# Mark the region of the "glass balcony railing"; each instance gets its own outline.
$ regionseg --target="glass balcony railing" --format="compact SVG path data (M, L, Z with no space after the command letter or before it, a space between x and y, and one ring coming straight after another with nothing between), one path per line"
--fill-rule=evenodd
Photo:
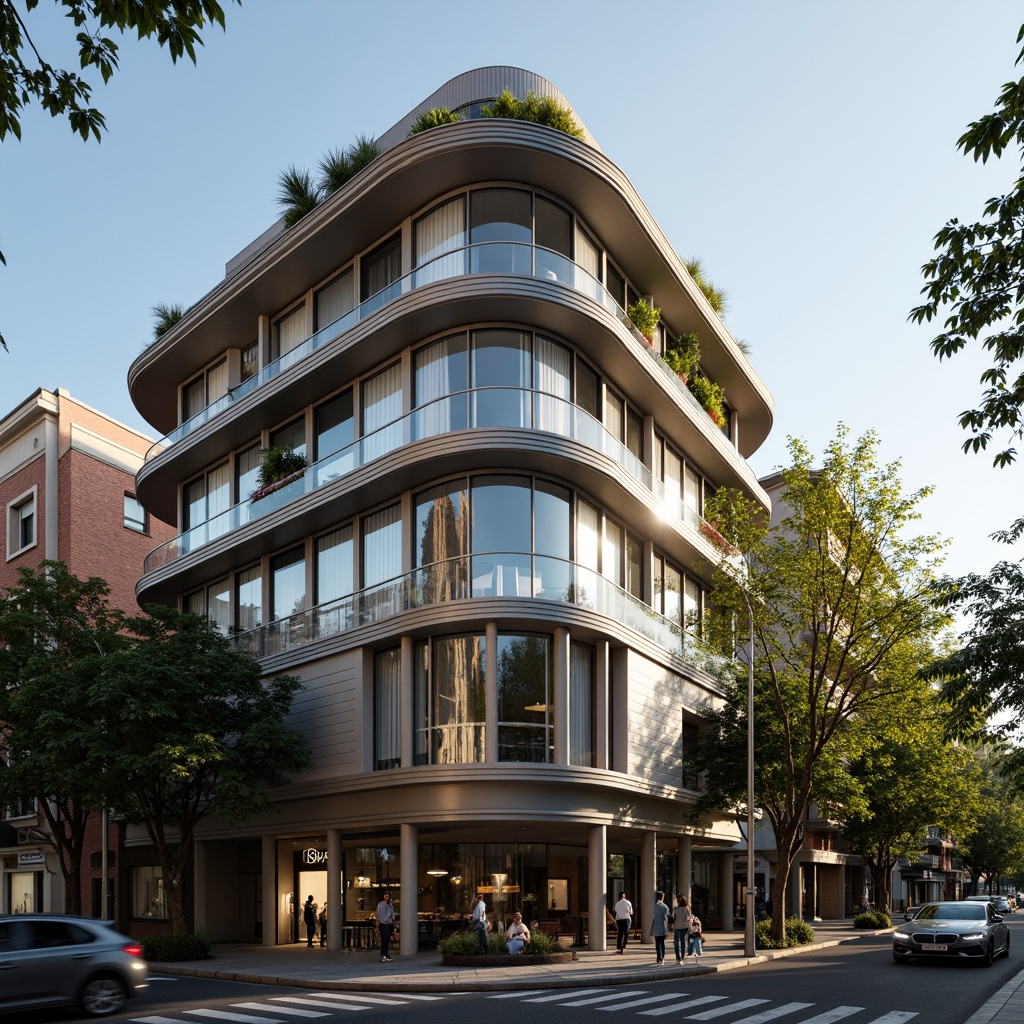
M717 678L726 679L731 663L695 636L593 570L558 557L519 552L491 552L456 557L428 565L381 584L230 637L233 649L245 651L262 660L326 638L336 636L359 626L380 623L414 609L451 602L501 598L519 598L567 604L592 610L632 629L683 660Z
M623 309L599 281L571 260L549 249L525 243L489 242L470 245L439 256L389 285L235 387L152 445L144 456L147 461L190 434L309 355L329 344L395 299L425 286L449 279L479 274L507 274L530 277L563 285L596 301L610 312L636 339L654 362L668 387L678 390L701 416L708 416L701 405L634 326Z
M652 477L650 470L593 416L562 398L528 389L512 388L480 388L449 395L431 402L309 466L303 473L257 501L245 500L193 527L152 550L145 558L144 574L167 565L288 504L302 496L318 490L401 447L420 440L458 431L480 428L530 429L554 434L578 442L611 459L660 502L666 516L681 519L692 528L707 533L709 527L694 509Z

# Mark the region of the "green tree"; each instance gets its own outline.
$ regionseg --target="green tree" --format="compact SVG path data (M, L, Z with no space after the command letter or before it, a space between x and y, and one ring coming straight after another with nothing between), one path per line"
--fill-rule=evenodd
M960 838L974 827L982 777L969 751L945 741L941 706L932 690L915 678L911 665L898 690L871 710L864 721L866 740L862 751L850 768L860 785L864 801L859 809L836 804L832 813L841 824L848 847L865 861L871 872L878 907L891 908L891 877L899 858L915 858L929 827L935 826Z
M1003 877L1019 875L1024 864L1024 806L1016 792L1016 784L1003 773L1004 760L997 746L984 746L975 751L975 758L983 776L982 792L974 825L962 836L961 851L964 864L971 872L973 890L980 891L980 879L985 878L985 891L991 893L997 891Z
M150 607L147 615L128 622L132 642L103 659L102 672L88 688L88 706L104 727L88 762L101 767L111 808L126 820L144 825L156 850L168 899L172 932L176 936L188 932L183 903L182 882L197 825L207 816L219 816L233 823L274 809L265 787L285 783L288 775L308 767L309 753L303 737L286 729L285 720L300 682L289 675L262 681L259 664L248 655L231 650L228 641L205 618L167 608Z
M968 224L952 218L934 237L937 255L923 265L925 301L910 312L910 319L920 324L945 315L942 332L931 341L932 352L942 360L977 342L992 355L992 365L983 371L979 380L983 388L978 406L960 413L959 424L972 435L963 445L964 451L986 450L993 441L993 431L1009 431L1009 441L1022 436L1024 393L1024 235L1020 232L1024 216L1024 77L1004 84L992 112L971 123L956 145L976 161L1001 157L1005 148L1016 148L1022 162L1009 193L987 200L980 220ZM1004 467L1016 459L1016 449L1010 445L997 452L993 464ZM1024 26L1017 34L1017 42L1024 40ZM1024 59L1023 49L1015 60L1019 66Z
M931 536L904 538L927 489L904 496L898 477L898 464L879 465L876 435L869 433L850 446L843 426L827 448L819 469L802 441L790 439L791 466L783 471L779 521L767 525L759 508L740 493L723 489L708 503L707 514L728 542L713 577L711 638L726 654L734 652L736 628L745 636L749 608L755 635L756 803L766 811L776 837L781 867L772 880L773 936L784 940L788 874L802 841L806 810L812 801L854 803L864 798L849 765L863 743L860 723L875 702L893 690L910 648L937 631L944 617L926 600L942 542ZM739 684L727 703L699 754L709 785L696 810L700 812L745 799L745 746L740 756L738 739L746 734L745 686Z
M5 723L0 737L0 762L8 766L0 772L0 804L10 804L31 795L46 819L65 883L65 912L82 913L81 863L90 816L103 806L103 777L87 768L98 738L99 726L83 698L90 681L100 673L104 658L123 644L120 614L108 606L108 585L97 577L81 580L70 573L64 563L47 561L37 569L20 568L18 585L8 589L0 603L0 722Z
M195 63L197 45L202 45L200 30L208 23L224 26L224 12L218 0L53 0L74 27L79 64L78 71L54 67L35 43L29 30L30 15L39 5L39 0L23 0L20 8L16 0L0 0L0 143L9 135L22 139L21 112L25 106L36 102L53 117L66 117L71 129L87 141L93 136L98 142L107 126L103 114L91 105L92 91L97 77L105 84L118 69L119 47L107 32L134 33L140 40L152 38L169 53L173 63L184 55ZM1 334L0 347L8 348ZM1 252L0 262L7 263Z

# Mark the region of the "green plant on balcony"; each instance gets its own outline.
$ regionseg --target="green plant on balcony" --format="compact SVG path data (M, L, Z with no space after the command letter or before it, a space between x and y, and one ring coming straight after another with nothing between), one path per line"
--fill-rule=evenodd
M283 487L301 475L307 467L307 461L304 455L293 450L275 447L260 451L260 462L257 475L257 485L249 497L250 502L254 502Z
M652 306L645 298L641 298L627 306L626 313L631 322L650 344L653 344L654 332L661 318L661 310Z
M570 109L549 97L539 97L531 91L525 99L519 100L506 88L492 103L482 107L481 112L484 117L505 118L526 121L543 125L566 133L580 140L585 140L585 132L577 123Z
M723 407L725 400L724 388L703 376L695 375L688 382L688 388L700 404L706 411L719 428L725 425L725 419Z
M150 308L154 319L153 340L157 340L180 321L188 310L182 303L160 303Z
M462 121L462 115L451 111L446 107L430 108L418 116L409 131L409 136L434 128Z
M279 174L277 202L287 226L291 226L315 208L379 155L379 147L371 136L357 135L353 143L346 147L330 150L321 157L318 166L318 174L315 178L309 171L292 166Z
M665 362L674 373L685 383L694 375L700 360L700 348L698 335L694 333L686 333L673 340L669 344L663 357Z

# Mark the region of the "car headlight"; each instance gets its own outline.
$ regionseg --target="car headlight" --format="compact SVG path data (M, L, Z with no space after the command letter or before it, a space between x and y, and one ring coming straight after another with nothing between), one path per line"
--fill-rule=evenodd
M904 941L909 941L912 935L908 932L898 930L894 932L894 938Z
M966 933L961 935L962 940L973 941L983 940L985 937L985 931L980 931L975 933Z

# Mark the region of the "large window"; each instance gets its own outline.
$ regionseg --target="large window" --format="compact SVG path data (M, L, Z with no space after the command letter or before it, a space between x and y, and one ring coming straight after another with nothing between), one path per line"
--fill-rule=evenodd
M362 419L361 428L363 459L364 464L382 456L398 447L402 440L401 424L397 421L402 417L402 388L401 365L396 363L364 381L362 387Z
M396 504L365 517L363 521L363 586L368 588L398 577L402 572L402 531L401 506Z
M184 600L184 610L199 615L207 617L219 632L226 636L230 631L231 593L230 580L225 578L207 586L186 596Z
M124 493L123 524L125 528L141 534L148 534L148 521L147 514L143 506L133 494Z
M182 526L183 532L194 529L227 511L231 506L231 476L229 463L225 462L206 472L201 476L183 486L183 509ZM211 524L202 540L206 541L222 534L227 528L227 523Z
M486 645L484 635L473 635L446 638L417 644L414 671L416 718L415 747L417 764L448 764L482 762L485 756L484 743L486 695L485 676Z
M466 245L466 201L463 195L443 203L418 220L414 226L414 265L418 268L417 279L418 286L465 272L465 254L457 251Z
M465 429L468 425L466 389L469 381L467 336L463 333L438 340L418 350L414 356L414 405L421 410L417 419L416 437L428 437L454 430Z
M315 293L315 330L320 330L330 325L352 310L355 306L354 277L351 267Z
M11 557L36 544L36 488L20 496L7 506L7 556Z
M402 260L401 235L397 234L362 258L360 300L365 300L375 295L400 278Z
M354 545L352 524L348 524L317 538L316 545L316 605L322 605L330 603L350 594L354 591Z
M385 770L399 767L401 762L401 696L400 692L401 672L401 656L400 647L378 652L375 657L374 694L374 732L375 770Z
M314 461L319 464L317 484L321 484L335 477L346 474L355 468L355 453L352 447L355 431L352 389L348 389L314 410ZM326 463L322 461L333 455L338 456Z
M532 577L530 552L532 548L531 482L528 478L480 476L472 481L472 574L473 596L532 596Z
M274 360L286 355L307 339L306 309L304 303L274 323L273 335L272 356Z
M596 746L595 739L594 704L595 675L594 670L594 652L592 648L575 642L570 645L569 705L569 763L578 766L594 766Z
M228 380L227 359L222 360L205 370L197 377L183 386L181 391L182 399L182 423L201 412L209 405L228 392Z
M474 427L498 426L517 427L530 425L529 399L520 389L531 389L531 337L528 333L510 330L482 330L473 333L471 384L474 389L489 389L474 394Z
M431 488L416 495L414 506L415 511L413 563L418 567L431 566L429 593L433 594L432 600L444 600L466 595L456 585L464 567L458 562L450 562L469 553L469 524L468 495L465 478Z
M166 919L168 915L166 895L162 875L162 869L157 865L131 868L131 913L134 918L155 918Z
M498 639L497 659L498 733L498 760L503 761L546 762L553 760L552 738L553 723L551 641L546 637L501 635Z
M235 622L239 630L246 631L259 627L263 620L262 575L260 566L256 565L243 570L236 575L236 607Z

